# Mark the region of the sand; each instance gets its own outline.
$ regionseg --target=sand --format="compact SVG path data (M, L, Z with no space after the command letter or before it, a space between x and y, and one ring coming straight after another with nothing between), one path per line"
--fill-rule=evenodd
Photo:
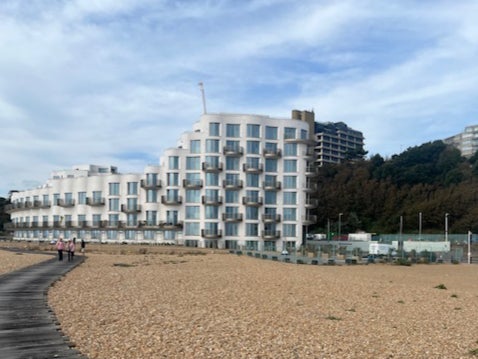
M478 351L478 266L462 264L416 265L409 267L384 264L339 266L320 266L289 264L215 251L178 251L167 249L153 253L122 249L110 254L89 253L86 261L54 285L49 292L48 299L61 323L62 329L79 350L90 358L394 358L470 358L474 350Z
M0 275L5 273L29 266L50 259L52 257L44 254L18 253L2 250L0 248Z

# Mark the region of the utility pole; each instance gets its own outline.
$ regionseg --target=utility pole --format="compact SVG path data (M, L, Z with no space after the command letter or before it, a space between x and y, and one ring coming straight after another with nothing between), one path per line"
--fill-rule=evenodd
M204 87L203 82L199 82L198 84L202 95L203 111L203 114L207 114L206 103Z

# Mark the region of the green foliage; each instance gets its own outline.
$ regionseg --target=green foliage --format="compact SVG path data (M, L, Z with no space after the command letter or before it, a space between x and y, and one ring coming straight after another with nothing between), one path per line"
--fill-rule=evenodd
M468 160L461 156L458 150L438 140L408 149L401 154L385 160L379 155L373 155L370 159L343 163L338 165L332 164L321 167L319 172L318 183L319 190L316 194L320 204L315 211L318 220L316 226L308 230L312 232L327 233L327 224L329 220L331 232L338 233L338 214L343 213L341 220L341 233L351 233L361 230L374 233L397 233L399 229L400 216L403 216L403 232L416 232L418 225L418 213L424 213L422 221L423 233L435 233L443 231L445 213L449 213L449 233L464 233L469 230L478 232L478 156Z

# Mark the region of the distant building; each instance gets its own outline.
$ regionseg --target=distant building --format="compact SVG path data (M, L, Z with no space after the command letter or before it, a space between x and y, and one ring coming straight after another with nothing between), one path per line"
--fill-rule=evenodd
M364 142L364 137L362 132L352 129L342 122L327 122L323 123L319 122L315 122L315 137L314 139L316 143L315 151L317 156L316 160L317 166L322 166L327 163L338 164L342 162L346 159L355 159L362 158Z
M458 134L450 137L443 140L444 143L451 145L459 149L463 157L469 157L473 156L477 152L478 148L478 125L473 125L466 127L464 132Z

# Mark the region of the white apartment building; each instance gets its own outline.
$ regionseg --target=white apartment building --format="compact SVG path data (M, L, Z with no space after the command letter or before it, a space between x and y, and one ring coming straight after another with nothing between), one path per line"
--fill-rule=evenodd
M203 114L190 132L182 134L176 148L167 149L157 165L146 166L143 174L120 174L115 167L77 166L71 170L54 172L49 180L39 188L12 193L12 203L8 209L11 216L15 240L48 241L61 237L67 239L73 238L112 243L173 243L185 246L276 251L301 247L308 226L316 221L310 211L317 206L317 199L310 197L316 189L314 181L317 175L313 153L313 122L299 119L281 119L255 115L225 114Z
M473 125L471 126L467 126L463 132L445 139L442 141L445 143L453 146L460 150L462 156L469 158L473 156L478 150L478 125Z

